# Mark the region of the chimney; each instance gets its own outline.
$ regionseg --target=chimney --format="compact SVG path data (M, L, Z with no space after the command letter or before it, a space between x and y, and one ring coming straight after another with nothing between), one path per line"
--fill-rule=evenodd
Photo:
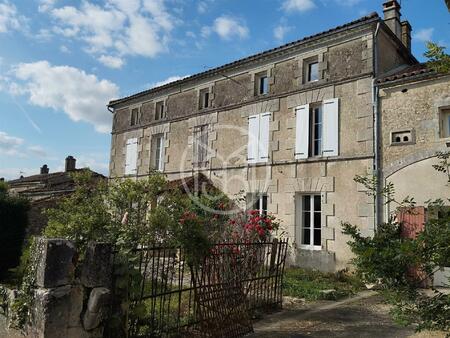
M49 173L49 169L47 165L45 163L40 169L40 174L47 174Z
M70 156L68 156L65 160L65 170L66 172L73 171L76 169L76 159L74 157Z
M412 30L411 26L408 21L404 21L402 22L401 23L401 27L402 37L401 39L406 48L411 52L411 34Z
M400 19L401 15L400 11L401 7L397 0L392 0L383 2L384 21L394 34L402 41L402 27Z

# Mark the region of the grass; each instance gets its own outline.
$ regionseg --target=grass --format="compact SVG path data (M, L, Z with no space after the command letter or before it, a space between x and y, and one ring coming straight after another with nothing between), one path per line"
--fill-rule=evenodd
M303 298L308 301L328 299L329 300L335 300L352 295L361 290L362 284L356 277L346 272L342 271L335 273L325 273L314 270L309 270L298 268L290 268L285 271L283 282L283 295L299 298ZM326 293L322 292L325 290L334 290L336 291Z

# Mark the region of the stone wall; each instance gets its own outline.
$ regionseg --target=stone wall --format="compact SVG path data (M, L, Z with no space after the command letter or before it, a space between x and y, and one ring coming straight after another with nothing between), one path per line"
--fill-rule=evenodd
M111 295L112 267L112 249L108 244L96 243L89 243L82 266L78 261L79 255L70 241L59 239L50 239L38 238L37 243L37 253L39 257L36 273L36 280L30 321L27 331L28 337L37 338L81 338L102 337L106 319L110 310L109 304Z

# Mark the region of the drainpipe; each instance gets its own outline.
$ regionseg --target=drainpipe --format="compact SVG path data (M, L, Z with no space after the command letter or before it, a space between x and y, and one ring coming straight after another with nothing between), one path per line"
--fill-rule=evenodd
M380 128L379 105L379 92L378 88L376 84L376 78L378 75L378 54L377 37L380 27L380 22L378 22L374 35L373 43L374 67L374 76L372 80L372 94L373 114L374 124L373 131L373 135L374 143L373 141L374 161L374 167L373 174L377 179L376 190L376 194L374 200L374 229L376 232L377 227L381 220L380 214L381 212L381 201L382 199L380 195L382 182L381 181L379 143Z

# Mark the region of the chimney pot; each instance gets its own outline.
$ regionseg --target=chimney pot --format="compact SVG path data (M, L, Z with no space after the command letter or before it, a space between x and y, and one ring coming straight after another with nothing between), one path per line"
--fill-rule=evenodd
M411 52L411 36L412 28L408 21L403 21L401 24L402 35L402 39L401 39L406 48Z
M392 0L383 2L384 21L394 34L402 41L402 30L401 23L400 19L401 15L400 11L401 7L397 0Z
M49 169L47 165L45 163L40 169L40 174L47 174L49 173Z
M76 159L74 157L70 156L68 156L65 160L65 171L67 172L74 171L76 168Z

